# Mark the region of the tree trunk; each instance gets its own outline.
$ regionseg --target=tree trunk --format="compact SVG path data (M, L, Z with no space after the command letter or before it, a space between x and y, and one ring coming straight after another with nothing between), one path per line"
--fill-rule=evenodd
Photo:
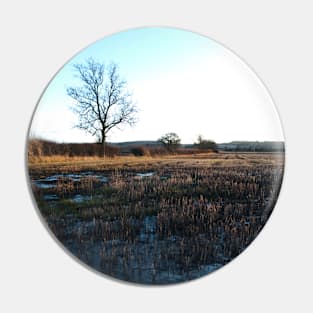
M106 151L105 150L106 141L106 137L104 132L102 132L101 145L102 143L102 150L103 158L105 158Z
M102 145L103 147L103 157L105 160L105 151L106 139L104 134L103 139Z
M105 158L106 154L105 144L105 140L102 144L102 146L103 158Z

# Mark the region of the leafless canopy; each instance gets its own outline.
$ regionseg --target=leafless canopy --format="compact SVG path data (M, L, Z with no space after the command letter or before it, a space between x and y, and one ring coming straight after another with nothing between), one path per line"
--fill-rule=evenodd
M200 133L197 138L197 140L194 144L195 147L199 149L206 150L210 150L217 151L217 145L213 140L209 140L205 139L204 138Z
M181 140L177 134L172 132L164 135L160 138L157 140L160 142L165 146L167 150L172 151L178 148L180 144Z
M126 124L133 125L136 121L135 115L137 111L135 103L133 102L131 93L127 89L127 85L126 81L120 78L117 65L113 63L106 66L90 58L83 64L75 64L74 69L77 77L81 82L80 86L67 88L67 94L76 101L72 107L73 111L78 115L78 122L76 127L84 130L97 137L99 142L105 145L107 135L113 127L119 127Z

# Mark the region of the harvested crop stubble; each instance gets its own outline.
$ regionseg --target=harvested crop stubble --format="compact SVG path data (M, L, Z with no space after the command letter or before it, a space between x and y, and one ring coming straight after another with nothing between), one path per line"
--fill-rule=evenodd
M201 276L227 263L245 249L261 230L271 213L279 192L283 173L283 159L273 155L260 154L259 159L253 154L247 154L235 159L240 165L233 166L234 159L219 159L223 164L206 166L204 163L213 159L200 159L201 166L193 160L185 159L149 161L148 172L138 173L144 168L144 164L133 163L131 167L120 167L103 171L109 179L104 183L99 181L96 176L90 176L68 186L68 182L62 181L64 189L60 191L59 186L39 192L34 187L34 192L41 211L55 235L72 253L97 270L121 279L137 282L162 284L187 280ZM92 200L74 204L70 199L65 202L48 203L41 200L43 193L50 193L70 197L75 193L91 195Z

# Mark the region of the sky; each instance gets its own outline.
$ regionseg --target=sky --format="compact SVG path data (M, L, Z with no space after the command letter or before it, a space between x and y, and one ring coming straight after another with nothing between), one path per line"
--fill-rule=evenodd
M113 62L119 65L119 75L126 80L128 89L132 92L138 110L136 126L126 126L121 129L113 129L108 135L108 141L115 142L145 140L156 140L168 132L176 132L183 143L193 143L200 133L204 138L220 143L238 140L265 141L279 141L284 139L278 114L269 93L254 72L235 54L215 41L201 35L182 30L170 28L141 28L118 33L97 41L79 52L55 75L38 102L30 129L30 136L59 142L94 142L96 138L74 127L78 120L71 108L75 105L74 100L67 95L66 88L80 85L72 65L84 63L90 57L99 62L106 64Z

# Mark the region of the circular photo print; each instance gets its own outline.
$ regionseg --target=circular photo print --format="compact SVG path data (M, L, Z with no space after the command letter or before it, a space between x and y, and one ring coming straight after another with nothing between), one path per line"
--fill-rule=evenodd
M262 229L272 212L280 190L284 169L284 141L280 120L270 95L254 72L232 52L213 40L192 32L172 28L152 27L121 32L102 39L83 50L62 67L45 89L35 110L29 131L27 146L27 166L33 199L45 224L61 246L83 264L96 271L120 280L136 283L161 285L184 282L204 276L224 266L246 249Z

